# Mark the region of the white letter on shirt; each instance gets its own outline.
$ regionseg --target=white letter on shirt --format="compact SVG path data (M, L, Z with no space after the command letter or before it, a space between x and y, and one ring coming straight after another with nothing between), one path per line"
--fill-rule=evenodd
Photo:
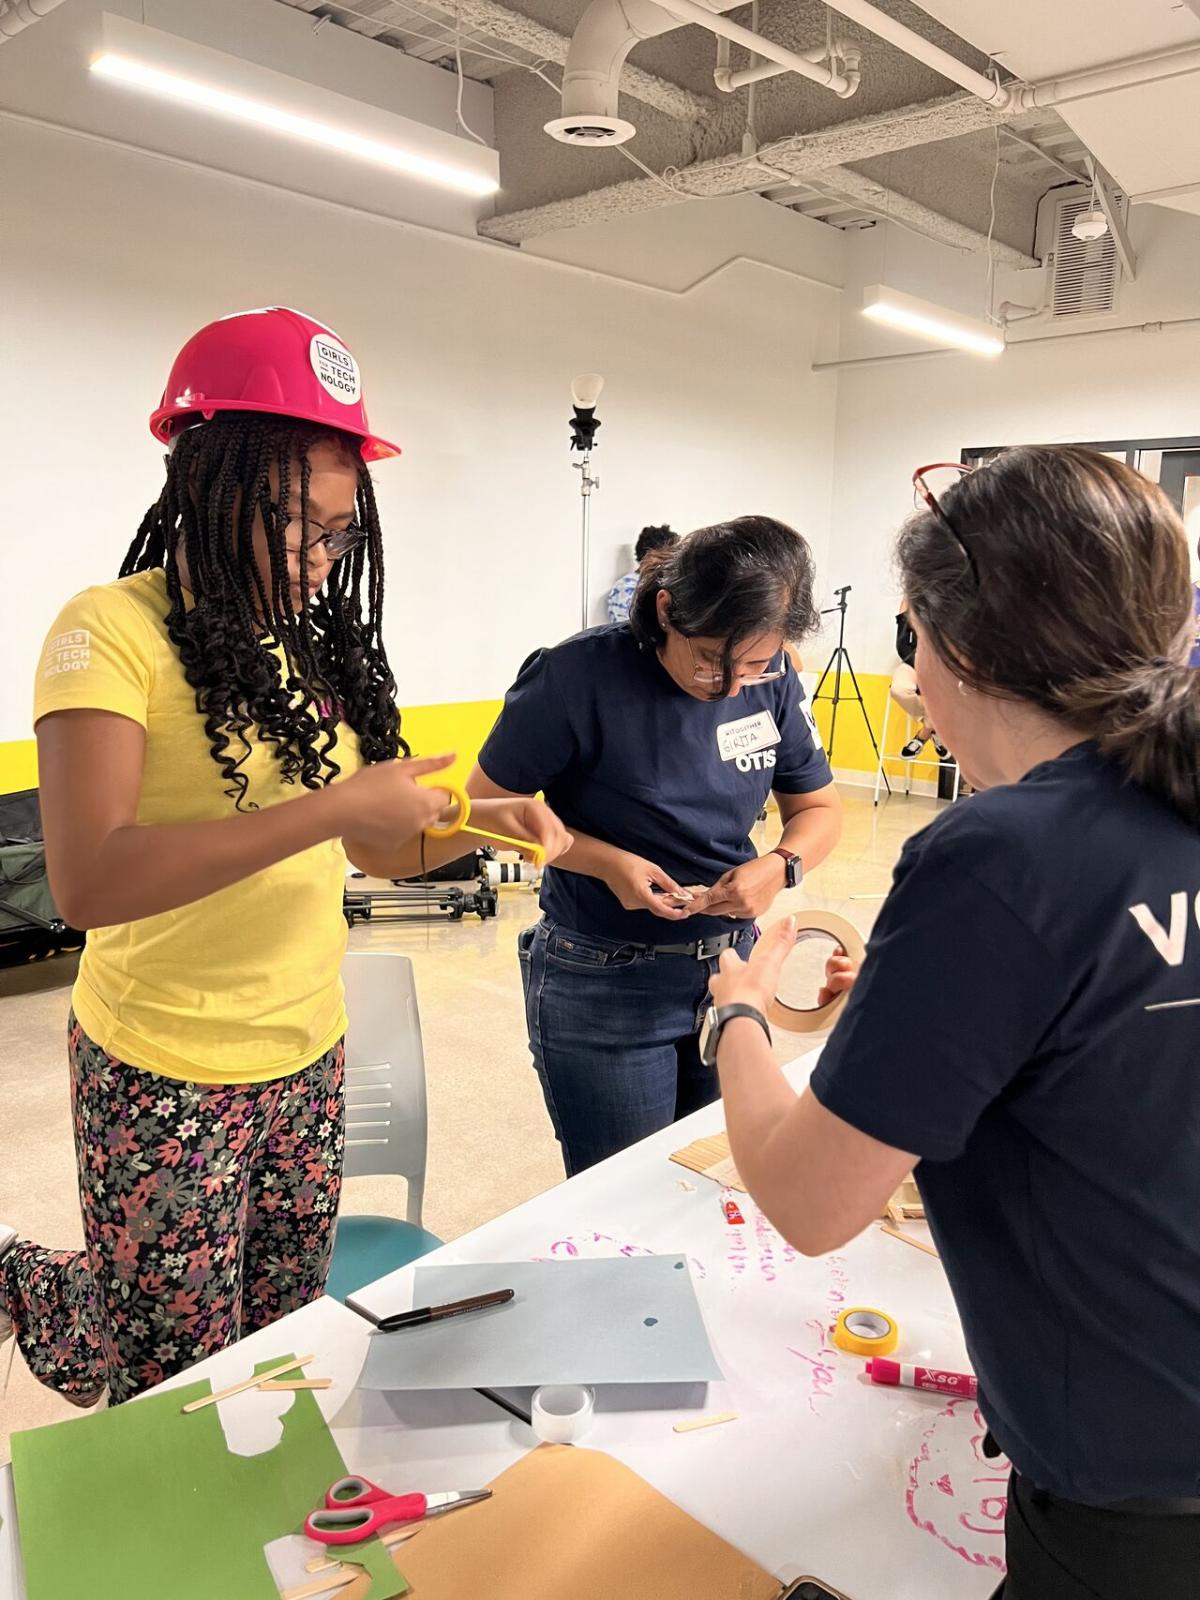
M1187 895L1183 890L1172 894L1171 901L1170 930L1168 934L1145 903L1140 903L1130 908L1130 913L1141 930L1149 939L1160 956L1170 966L1180 966L1184 959L1187 930Z

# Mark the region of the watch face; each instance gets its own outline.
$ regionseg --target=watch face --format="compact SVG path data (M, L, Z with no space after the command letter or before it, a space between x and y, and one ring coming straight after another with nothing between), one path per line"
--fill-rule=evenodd
M702 1063L708 1066L715 1065L716 1052L715 1048L716 1040L715 1026L716 1022L716 1010L715 1006L710 1006L706 1011L699 1038L699 1052Z

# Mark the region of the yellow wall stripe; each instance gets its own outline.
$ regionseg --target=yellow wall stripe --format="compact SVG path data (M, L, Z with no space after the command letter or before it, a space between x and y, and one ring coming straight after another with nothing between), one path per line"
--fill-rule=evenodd
M460 781L465 780L502 706L499 699L404 708L401 728L415 755L427 756L453 752L458 758L447 774ZM857 703L844 700L839 704L834 759L835 767L873 774L876 762ZM33 740L0 743L0 794L37 786L36 744ZM879 738L890 677L886 674L859 674L859 680L875 737ZM828 747L832 706L823 699L815 707L818 724ZM889 748L894 753L902 743L906 724L898 713L891 718ZM915 777L935 778L936 761L930 755L913 764ZM894 779L899 768L888 767Z

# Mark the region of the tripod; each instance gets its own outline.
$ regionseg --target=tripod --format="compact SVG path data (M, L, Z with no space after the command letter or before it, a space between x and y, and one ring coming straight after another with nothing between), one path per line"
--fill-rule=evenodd
M837 605L822 611L821 615L839 613L839 634L838 641L820 678L813 696L813 707L821 699L828 699L832 705L830 733L827 753L831 766L833 761L839 703L844 699L858 701L871 743L878 761L879 751L849 653L844 643L845 622L848 605L846 597L853 587L848 585L835 591ZM853 694L842 695L843 664L853 686ZM831 672L835 673L832 695L826 695L822 692ZM884 781L890 795L890 784L884 772Z

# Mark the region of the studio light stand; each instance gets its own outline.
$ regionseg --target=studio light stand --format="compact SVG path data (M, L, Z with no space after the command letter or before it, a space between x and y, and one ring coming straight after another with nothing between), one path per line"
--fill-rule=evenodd
M844 642L846 615L848 607L847 596L852 590L851 584L834 591L838 604L822 611L821 616L839 613L839 630L838 641L818 682L813 697L813 707L822 699L830 700L832 707L830 732L827 754L831 765L833 764L838 708L843 699L857 702L861 709L869 737L878 762L879 750L869 719L851 659ZM853 686L853 694L842 694L843 666ZM822 693L831 671L834 675L833 692L829 696ZM890 795L890 784L884 772L884 781Z
M604 378L598 374L583 374L573 379L571 387L573 414L571 425L571 449L582 452L582 459L572 464L580 471L581 515L581 628L586 629L589 625L590 551L590 500L592 491L600 486L599 477L591 472L591 451L596 445L595 435L601 424L595 415L595 407L604 384Z

